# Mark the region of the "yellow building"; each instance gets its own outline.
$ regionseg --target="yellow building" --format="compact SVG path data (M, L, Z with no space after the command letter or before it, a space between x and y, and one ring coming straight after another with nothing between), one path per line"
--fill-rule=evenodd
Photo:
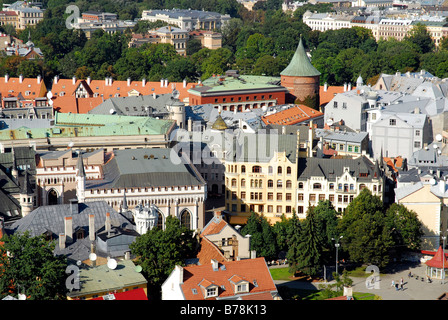
M395 190L396 198L396 202L403 205L410 210L414 211L423 225L424 236L421 249L432 250L437 250L440 244L442 236L446 236L448 213L448 195L446 182L442 179L438 180L434 179L427 181L423 180L414 184L401 187Z
M225 200L226 210L229 214L231 224L238 223L245 223L252 212L263 214L272 224L280 220L283 213L290 218L296 205L297 167L300 135L247 134L239 137L236 146L236 151L231 159L226 159L225 172L226 196Z

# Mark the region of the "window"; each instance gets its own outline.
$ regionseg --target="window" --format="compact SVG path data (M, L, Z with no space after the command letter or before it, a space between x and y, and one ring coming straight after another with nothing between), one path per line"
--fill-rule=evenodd
M389 121L389 125L394 126L396 125L396 119L390 119Z
M282 199L282 193L277 193L277 198L276 196L277 200L277 201L281 201Z
M287 169L287 175L291 175L291 167L288 166Z
M232 200L237 200L237 196L236 192L233 191L232 194Z
M236 288L237 293L241 293L248 292L248 284L246 283L241 283L243 284L238 284Z
M209 297L213 297L217 296L218 290L219 289L215 286L214 286L210 288L207 288L206 292L206 296Z
M246 172L246 168L245 165L242 165L241 168L241 172L244 173Z
M273 200L273 193L271 192L269 192L267 196L268 198L268 200Z
M243 200L245 200L246 196L246 192L241 192L241 194L240 198Z
M338 108L338 104L337 101L334 101L333 106L334 108Z
M421 146L421 142L419 141L415 141L414 144L414 148L420 148Z
M415 132L415 136L420 136L420 130L416 130Z
M319 183L314 183L313 185L313 189L316 190L321 190L322 189L322 185Z
M319 194L319 201L324 201L325 199L325 194Z
M287 201L291 201L292 199L291 193L286 193L286 199Z
M277 188L282 188L282 180L277 180Z
M282 174L282 167L280 166L278 166L277 174L278 172L278 174Z
M232 187L236 187L237 185L237 181L234 177L231 181L231 185Z
M304 187L303 182L299 182L298 184L298 188L301 189L303 189L303 185Z
M300 193L298 195L298 201L303 201L304 199L304 194Z
M312 202L316 201L316 195L314 194L310 194L309 197L309 201L314 201Z
M273 168L274 167L270 166L268 168L268 173L271 174L273 173Z
M273 188L273 180L268 180L268 188Z
M287 180L286 183L286 187L287 189L291 189L292 188L292 184L291 180Z
M329 190L334 190L334 183L330 183L329 186Z
M246 186L246 182L245 179L242 179L241 182L241 187L245 187Z
M253 166L252 169L252 173L260 173L261 171L261 167L259 166Z

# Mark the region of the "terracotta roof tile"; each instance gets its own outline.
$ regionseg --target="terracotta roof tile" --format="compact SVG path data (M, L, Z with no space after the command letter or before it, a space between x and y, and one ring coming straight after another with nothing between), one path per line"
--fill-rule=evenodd
M201 246L200 250L197 255L197 257L199 260L199 264L202 265L209 264L212 259L213 259L221 263L223 263L227 261L220 249L215 245L208 239L205 237L201 237Z
M247 298L253 294L269 293L277 290L269 271L264 258L259 258L242 260L238 261L231 261L220 264L218 270L214 271L210 262L208 264L188 267L184 267L184 278L181 287L186 300L205 300L203 290L199 284L203 281L207 281L202 283L215 284L218 288L218 298L229 297L237 295L233 289L233 284L228 280L234 276L243 278L249 282L249 292L244 294ZM221 268L223 264L226 268Z
M22 96L27 99L34 99L38 97L45 97L47 90L46 86L42 80L38 83L37 78L23 78L22 82L20 82L20 78L15 78L9 77L7 82L4 77L0 77L0 93L2 97L7 97L8 95L15 96L22 92ZM29 92L29 94L25 93Z
M295 105L295 106L275 113L267 116L263 116L262 119L265 124L291 125L306 121L318 117L323 116L323 113L312 108L302 105Z
M327 86L327 90L325 92L324 87L325 86L320 86L319 99L320 97L320 106L321 106L325 105L333 99L336 94L345 92L344 91L344 87L342 86Z

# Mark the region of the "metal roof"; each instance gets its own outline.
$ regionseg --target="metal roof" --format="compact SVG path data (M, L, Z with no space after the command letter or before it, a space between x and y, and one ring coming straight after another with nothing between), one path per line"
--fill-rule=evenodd
M305 51L301 37L299 44L289 64L280 74L283 76L298 76L305 77L316 76L320 76L321 73L313 66Z

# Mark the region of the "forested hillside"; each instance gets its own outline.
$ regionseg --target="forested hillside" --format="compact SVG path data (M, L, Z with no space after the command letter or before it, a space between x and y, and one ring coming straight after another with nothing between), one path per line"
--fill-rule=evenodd
M381 72L388 73L415 71L422 68L439 77L448 77L448 41L443 41L440 48L436 50L425 28L420 25L405 41L387 40L375 41L370 31L360 28L345 29L323 32L313 31L302 22L302 15L307 10L326 12L332 9L327 5L305 5L290 15L281 11L281 0L271 0L256 4L251 12L246 9L235 0L146 0L142 1L118 0L85 1L47 0L42 3L46 10L44 20L35 27L18 32L6 25L2 31L14 34L24 41L30 39L44 52L44 61L29 61L16 56L0 57L0 74L8 73L11 77L22 74L26 77L34 77L40 74L50 80L53 76L102 79L107 76L122 80L129 77L135 80L145 78L151 81L157 81L163 78L174 81L205 79L214 74L220 74L229 69L239 69L241 73L278 76L292 56L301 36L306 46L311 52L313 65L322 73L321 82L333 85L341 85L347 82L355 83L359 75L372 83ZM121 20L138 19L144 9L177 8L207 10L230 14L232 18L227 26L218 31L223 34L223 47L217 50L201 49L192 43L187 49L188 55L184 57L178 55L172 46L167 44L147 45L137 48L128 48L131 32L144 32L147 28L159 26L140 21L134 29L121 34L109 35L101 31L96 32L89 41L82 32L66 28L65 20L70 16L65 11L68 5L77 5L81 12L93 10L117 13Z

